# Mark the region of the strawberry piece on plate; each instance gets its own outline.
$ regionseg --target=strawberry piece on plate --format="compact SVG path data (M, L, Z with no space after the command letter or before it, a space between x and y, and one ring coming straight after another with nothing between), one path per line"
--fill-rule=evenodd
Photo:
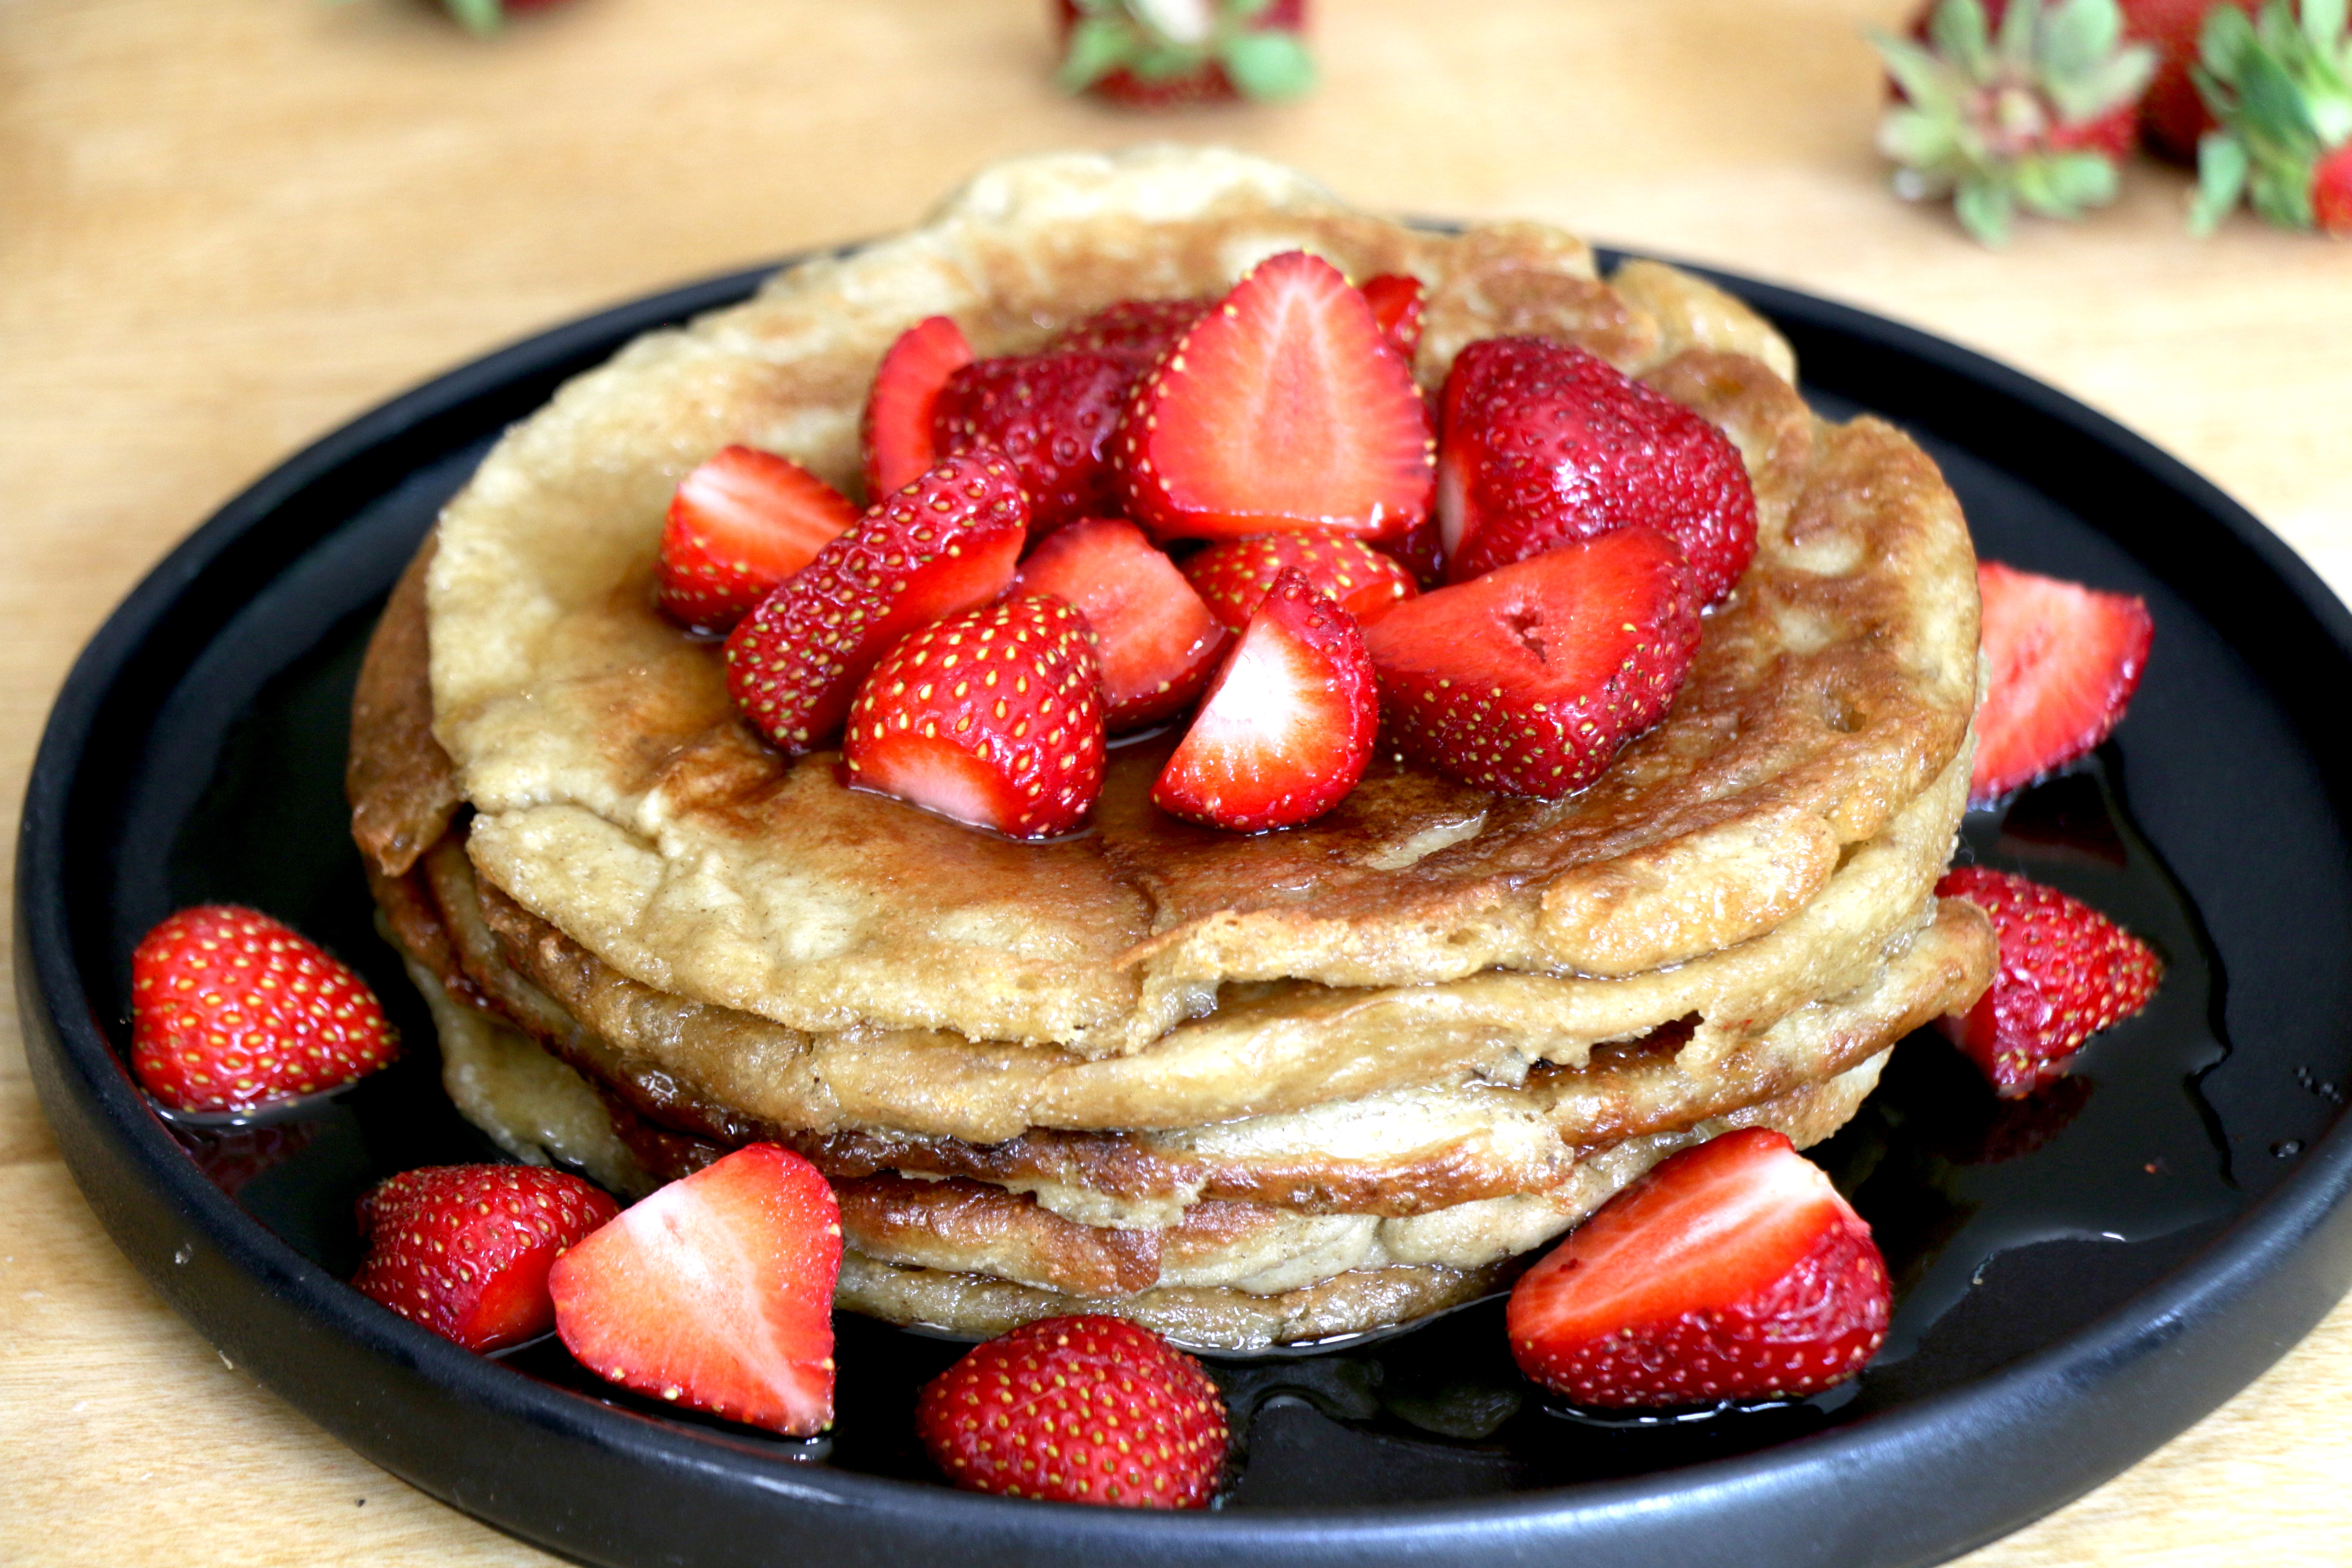
M2162 968L2153 950L2078 900L2021 876L1974 866L1954 868L1937 883L1937 894L1974 902L1990 917L2000 942L2000 963L1991 986L1967 1014L1940 1019L1938 1026L1981 1070L2002 1099L2020 1098L2064 1072L2067 1061L2092 1035L2137 1013L2157 991Z
M832 1301L842 1250L838 1207L828 1184L808 1161L772 1144L752 1144L662 1188L575 1245L556 1262L549 1277L558 1334L580 1363L606 1380L658 1399L782 1434L808 1436L831 1426L835 1379Z
M813 751L839 726L867 672L898 638L931 621L989 602L1010 584L1026 532L1028 509L1013 464L999 454L978 450L947 459L869 510L739 622L724 646L730 694L760 732L789 755Z
M948 317L930 317L904 331L881 358L860 425L863 468L868 501L877 501L897 492L934 465L940 455L932 437L936 402L952 372L973 360L971 349L957 324Z
M916 1410L917 1433L937 1467L961 1489L996 1494L1110 1506L1173 1509L1206 1508L1214 1492L1230 1439L1221 1393L1198 1362L1150 1331L1119 1318L1092 1315L1052 1318L1024 1326L975 1348L920 1391Z
M1205 688L1230 638L1176 566L1132 524L1122 520L1094 519L1074 523L1045 539L1022 564L1013 584L1018 592L1054 595L1079 610L1095 632L1107 730L1114 734L1156 723L1189 704Z
M1100 795L1105 751L1098 667L1086 619L1058 599L1025 594L936 622L898 641L865 679L849 717L843 752L851 783L1016 838L1045 838L1081 826Z
M952 371L935 403L931 433L938 451L949 455L984 447L1001 452L1014 463L1031 507L1030 533L1034 540L1081 517L1111 513L1118 510L1118 477L1106 451L1132 379L1124 363L1111 356L1088 352L979 359Z
M746 446L730 445L698 466L680 483L670 504L659 548L659 605L669 617L695 630L724 633L781 583L806 565L823 545L855 523L859 510L845 497L803 468L782 457Z
M1378 700L1373 668L1353 619L1293 569L1281 572L1213 683L1189 729L1153 784L1152 800L1164 810L1198 824L1247 833L1297 826L1324 815L1353 789L1369 763L1378 726Z
M1216 302L1209 299L1183 299L1121 301L1071 324L1048 342L1048 352L1086 352L1108 355L1120 361L1133 378L1150 371Z
M1360 287L1385 336L1409 365L1412 362L1421 339L1427 291L1418 279L1410 275L1384 274L1368 279Z
M1427 412L1407 366L1390 346L1362 294L1328 263L1304 252L1287 252L1261 263L1191 330L1139 385L1118 439L1129 515L1160 539L1234 537L1307 527L1386 538L1408 531L1426 515L1434 469Z
M1292 531L1217 542L1186 559L1182 574L1218 621L1235 632L1244 627L1283 569L1294 569L1347 610L1361 626L1370 626L1397 605L1419 595L1412 573L1393 559L1353 536L1306 531Z
M2152 642L2153 623L2143 600L2018 570L1988 559L1978 565L1982 610L1981 644L1990 668L1990 685L1978 718L1978 742L1970 784L1970 805L1983 805L2090 752L2114 731L2137 688Z
M1821 1172L1780 1131L1752 1128L1728 1132L1669 1157L1602 1205L1519 1280L1507 1301L1507 1330L1513 1354L1527 1375L1580 1405L1602 1408L1680 1405L1816 1393L1855 1374L1884 1342L1891 1310L1890 1279L1868 1227Z
M1365 635L1380 679L1388 733L1401 751L1466 784L1506 794L1555 798L1580 789L1600 775L1622 744L1663 715L1687 672L1701 629L1678 545L1654 530L1633 527L1557 549L1397 605Z
M562 1253L619 1213L610 1196L577 1176L544 1168L507 1164L475 1164L416 1169L388 1178L360 1199L357 1218L370 1250L352 1282L355 1289L394 1311L478 1353L518 1343L552 1329L555 1310L546 1280L551 1268Z
M1522 337L1472 343L1456 358L1444 394L1445 418L1439 503L1448 539L1448 575L1456 583L1570 542L1633 525L1654 528L1680 543L1689 564L1693 591L1702 607L1719 600L1748 565L1755 550L1756 510L1752 486L1738 451L1722 432L1691 411L1581 349L1551 340Z
M398 1055L397 1039L373 990L352 969L280 921L240 905L208 905L182 910L161 921L143 937L132 954L132 1070L146 1090L174 1110L205 1112L231 1111L339 1087L389 1065Z

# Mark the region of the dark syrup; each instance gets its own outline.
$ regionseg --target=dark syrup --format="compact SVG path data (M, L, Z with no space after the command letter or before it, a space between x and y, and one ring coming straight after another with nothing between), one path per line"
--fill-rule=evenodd
M1811 1400L1631 1417L1575 1411L1521 1379L1507 1353L1498 1299L1477 1303L1412 1330L1304 1352L1209 1362L1230 1403L1237 1439L1233 1474L1219 1506L1344 1505L1454 1498L1652 1471L1760 1449L1963 1384L2084 1325L2182 1261L2245 1205L2198 1079L2222 1059L2221 977L2193 907L2130 820L2104 755L1965 823L1960 858L2022 872L2079 896L2155 944L2167 964L2163 986L2146 1012L2092 1041L2067 1079L2026 1101L2001 1103L1942 1038L1926 1030L1899 1047L1879 1089L1841 1134L1811 1151L1874 1226L1897 1285L1887 1348L1856 1381ZM499 1157L441 1093L433 1030L396 958L378 937L340 799L348 697L373 607L340 623L310 658L270 682L222 741L210 784L177 833L143 922L176 905L221 898L256 904L291 920L360 966L404 1034L404 1059L299 1120L260 1129L174 1128L192 1155L250 1214L324 1268L348 1276L360 1258L352 1203L374 1180L418 1165ZM606 1385L576 1366L551 1336L499 1358L517 1372L779 1461L932 1480L911 1426L915 1392L963 1352L963 1343L839 1315L837 1425L824 1438L803 1444L701 1418Z

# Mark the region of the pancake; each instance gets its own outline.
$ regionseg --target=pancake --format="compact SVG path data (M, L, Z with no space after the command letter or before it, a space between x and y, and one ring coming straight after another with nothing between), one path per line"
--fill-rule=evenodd
M1295 174L1239 155L1162 148L1023 161L987 173L915 233L781 273L752 302L637 342L508 435L444 514L427 580L432 726L475 816L468 852L494 886L617 975L667 997L764 1019L811 1037L912 1030L1094 1059L1145 1052L1235 984L1289 981L1347 988L1419 986L1503 973L1623 978L1753 942L1810 905L1850 847L1877 839L1959 754L1976 691L1973 562L1956 503L1926 457L1884 423L1818 424L1767 364L1715 345L1775 342L1745 308L1688 279L1669 288L1645 269L1622 294L1598 281L1580 243L1527 224L1431 235L1350 212ZM831 752L787 762L757 742L730 710L714 650L679 636L654 612L649 577L664 506L679 476L727 440L772 447L849 483L856 417L876 358L899 329L926 313L954 314L982 353L1026 348L1071 317L1124 297L1217 292L1260 256L1301 246L1355 274L1412 270L1433 286L1419 374L1433 383L1466 333L1545 329L1581 341L1727 426L1757 478L1761 521L1757 564L1708 619L1696 665L1670 714L1582 795L1552 803L1501 798L1390 766L1317 825L1251 839L1181 826L1144 804L1148 752L1114 765L1093 833L1065 844L1014 846L837 784ZM856 1105L851 1121L906 1108Z

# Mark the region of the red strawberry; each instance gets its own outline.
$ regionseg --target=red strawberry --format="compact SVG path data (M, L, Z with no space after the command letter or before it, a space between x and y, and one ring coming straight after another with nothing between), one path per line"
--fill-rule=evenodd
M1384 334L1410 365L1421 339L1427 291L1418 279L1409 275L1384 274L1369 279L1360 287Z
M933 466L940 455L935 447L933 430L936 402L952 372L972 361L973 354L959 326L949 317L929 317L904 331L881 359L863 415L861 435L864 475L869 501L878 501L896 493Z
M1182 574L1218 622L1234 631L1243 629L1284 568L1296 569L1317 589L1339 603L1361 626L1370 626L1397 605L1419 594L1412 574L1396 561L1352 536L1296 531L1218 542L1186 559Z
M2201 30L2207 16L2219 3L2252 14L2260 0L2120 0L2126 37L2150 44L2157 51L2156 70L2139 107L2140 132L2147 146L2161 155L2181 163L2195 163L2200 139L2215 126L2213 117L2202 100L2190 73L2200 61Z
M1056 0L1065 52L1057 80L1066 92L1087 91L1128 108L1154 110L1239 98L1273 101L1297 97L1313 85L1315 69L1304 44L1305 0Z
M1677 541L1688 562L1693 590L1702 606L1718 601L1748 567L1755 549L1756 512L1752 486L1738 451L1723 433L1696 414L1578 347L1549 340L1521 336L1475 342L1455 358L1444 392L1444 461L1448 481L1440 487L1440 516L1448 535L1448 578L1455 584L1560 545L1630 526L1652 527Z
M1584 1406L1669 1406L1815 1393L1853 1376L1884 1342L1891 1311L1890 1279L1869 1229L1822 1172L1777 1131L1744 1128L1672 1155L1611 1199L1517 1281L1507 1308L1507 1330L1514 1356L1526 1374Z
M149 931L132 954L132 1068L145 1089L171 1107L192 1111L226 1111L332 1089L388 1066L398 1055L397 1039L371 988L351 968L281 922L248 908L206 904L175 912Z
M1208 1506L1230 1441L1223 1397L1200 1363L1149 1331L1113 1316L1067 1316L1034 1322L978 1346L922 1389L916 1410L917 1432L934 1463L961 1489L995 1494L1124 1507L1195 1509Z
M919 805L954 819L1024 839L1054 837L1081 826L1101 792L1105 752L1099 672L1086 619L1060 601L1034 595L1014 597L932 623L897 643L865 679L850 713L843 749L851 784Z
M1398 749L1465 783L1500 793L1548 797L1569 795L1599 776L1624 742L1664 714L1695 655L1701 629L1678 546L1654 530L1635 527L1570 544L1401 605L1366 632L1367 644L1379 676L1388 734Z
M1381 538L1403 533L1421 521L1428 508L1433 469L1427 414L1410 372L1388 345L1363 296L1328 263L1305 252L1287 252L1259 264L1188 333L1139 387L1118 439L1129 514L1160 539L1231 537L1299 528L1320 528Z
M1118 477L1106 451L1132 378L1121 360L1099 353L1066 353L977 360L952 372L935 402L931 432L937 450L948 455L985 447L1001 452L1013 462L1031 506L1030 537L1039 537L1081 517L1117 511Z
M790 459L749 447L730 444L687 475L672 499L659 548L659 605L666 614L691 628L724 632L775 587L807 564L824 544L856 522L859 510L848 499Z
M1968 1014L1939 1020L1939 1026L1982 1070L2001 1098L2020 1098L2063 1072L2066 1061L2090 1036L2137 1013L2156 992L2161 967L2152 949L2075 899L2022 877L1981 867L1963 867L1948 871L1937 886L1937 896L1967 899L1990 915L2000 942L2000 966L1991 986Z
M549 1277L558 1334L580 1363L607 1380L656 1398L780 1433L806 1436L831 1426L835 1375L831 1306L842 1250L838 1207L827 1183L808 1162L772 1144L752 1144L654 1193L579 1243L556 1262Z
M1434 587L1444 581L1443 530L1437 517L1433 515L1413 530L1396 538L1373 542L1373 547L1404 567L1421 589Z
M1113 734L1155 723L1189 704L1207 684L1230 638L1174 564L1124 520L1093 520L1074 523L1045 538L1024 563L1014 581L1015 591L1053 595L1078 609L1095 632L1107 730Z
M1978 740L1970 787L1970 804L1983 805L2091 752L2115 729L2137 689L2150 647L2154 626L2143 600L2017 570L1988 559L1978 566L1982 607L1981 645L1990 667L1990 686L1977 718Z
M1191 726L1153 785L1152 799L1160 808L1196 823L1246 833L1298 826L1328 812L1352 790L1369 762L1378 725L1378 698L1371 662L1354 620L1295 570L1280 572L1206 695Z
M555 1313L546 1279L559 1256L620 1212L614 1199L579 1177L549 1169L502 1163L419 1168L389 1178L359 1200L358 1221L370 1250L352 1283L355 1289L394 1311L471 1351L483 1352L518 1343L551 1329Z
M2260 216L2283 226L2352 234L2352 27L2341 5L2326 7L2309 0L2297 10L2280 0L2269 0L2252 21L2231 6L2214 8L2202 28L2198 85L2219 126L2199 146L2200 191L2190 219L2194 232L2210 232L2243 196Z
M1177 299L1121 301L1066 327L1047 343L1047 352L1082 352L1106 354L1119 360L1133 376L1148 372L1216 302L1211 300Z
M1982 0L1940 0L1906 39L1874 32L1871 37L1896 83L1898 101L1881 118L1879 149L1900 166L1895 189L1910 199L1953 197L1961 225L1987 246L2004 243L2016 207L2070 219L2115 199L2118 165L2137 141L2137 106L2156 68L2157 51L2146 44L2122 44L2123 18L2114 0L2069 0L2065 5L2000 6L1999 26L1990 26Z
M918 626L994 599L1013 579L1029 514L1012 463L997 454L978 450L947 459L867 512L739 623L724 647L730 692L745 715L769 741L791 754L813 751L839 726L866 675L895 641Z

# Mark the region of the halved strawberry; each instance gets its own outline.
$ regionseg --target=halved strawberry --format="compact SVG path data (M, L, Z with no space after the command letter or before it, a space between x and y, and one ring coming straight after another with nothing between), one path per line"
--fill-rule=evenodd
M1307 823L1331 809L1353 789L1368 764L1377 730L1378 702L1371 664L1353 619L1296 571L1285 569L1261 604L1153 786L1152 800L1165 811L1207 826L1251 833Z
M779 584L806 565L823 545L856 522L859 510L847 498L796 463L776 454L731 444L690 471L673 495L659 547L659 606L670 617L694 629L720 633L729 629Z
M553 1306L547 1284L548 1271L565 1250L616 1215L619 1207L610 1196L579 1177L545 1168L506 1164L476 1164L412 1169L382 1182L360 1200L357 1218L370 1249L352 1283L356 1289L403 1316L477 1352L519 1343L553 1327Z
M966 823L1022 838L1048 837L1080 826L1100 794L1105 751L1098 667L1085 618L1058 599L1026 594L940 620L896 644L862 684L848 720L843 752L852 784L887 794Z
M1990 668L1990 684L1977 719L1978 739L1970 785L1970 805L1983 805L2091 752L2112 732L2136 691L2152 643L2153 622L2143 600L2021 571L1988 559L1978 565L1982 608L1981 646Z
M1421 339L1427 293L1420 279L1410 275L1381 274L1367 279L1360 287L1384 334L1410 365Z
M1010 584L1026 532L1027 505L1012 464L998 454L978 450L947 459L869 510L739 623L724 647L730 693L756 729L788 754L813 751L838 727L867 671L898 639L920 625L994 599Z
M1139 385L1121 428L1119 450L1129 514L1160 539L1231 537L1309 527L1381 537L1402 534L1421 521L1429 507L1434 453L1425 408L1406 364L1389 347L1367 301L1330 264L1304 252L1287 252L1261 263L1188 332Z
M1580 1405L1598 1407L1672 1406L1819 1392L1855 1374L1884 1342L1891 1310L1890 1278L1867 1226L1820 1171L1777 1131L1745 1128L1675 1154L1612 1198L1517 1281L1507 1308L1507 1331L1515 1358L1528 1375Z
M1456 583L1566 543L1633 525L1652 527L1677 541L1688 560L1693 591L1702 607L1721 598L1754 557L1757 514L1752 486L1738 451L1724 434L1695 413L1575 345L1525 336L1475 342L1456 357L1444 391L1445 424L1438 503L1448 531L1448 576Z
M1076 522L1045 538L1023 563L1014 581L1016 591L1056 596L1080 611L1095 631L1107 730L1113 734L1155 723L1188 705L1208 683L1230 637L1177 567L1129 521L1098 519Z
M1216 302L1211 299L1182 299L1120 301L1065 328L1047 343L1048 352L1084 352L1104 353L1119 360L1133 376L1148 372Z
M549 1276L558 1334L580 1363L604 1379L663 1400L781 1433L806 1436L831 1426L834 1382L832 1300L842 1252L838 1209L828 1184L808 1162L772 1144L752 1144L654 1193L579 1243L557 1261Z
M934 444L933 421L936 400L952 372L973 360L971 349L957 324L948 317L930 317L908 329L883 355L863 414L860 440L868 501L877 501L897 492L931 467L940 455Z
M1550 797L1571 794L1600 775L1623 742L1664 715L1688 668L1701 632L1680 549L1672 540L1648 528L1631 528L1568 545L1400 605L1365 634L1380 680L1387 731L1400 750L1465 783L1500 793Z
M935 402L931 430L936 449L944 456L987 447L1013 460L1031 504L1030 536L1040 537L1081 517L1110 514L1118 509L1118 480L1107 449L1132 379L1123 362L1107 354L1077 352L981 359L953 370Z
M2021 876L1973 866L1953 868L1937 884L1937 896L1966 899L1987 911L1999 937L2001 959L1992 984L1968 1014L1941 1019L1937 1026L1979 1066L2001 1098L2020 1098L2063 1072L2067 1061L2093 1034L2137 1013L2156 992L2162 968L2152 949L2077 900Z
M1283 569L1295 569L1349 613L1360 626L1368 626L1420 591L1409 570L1354 536L1293 531L1218 542L1187 558L1182 574L1217 620L1234 631L1243 630Z

